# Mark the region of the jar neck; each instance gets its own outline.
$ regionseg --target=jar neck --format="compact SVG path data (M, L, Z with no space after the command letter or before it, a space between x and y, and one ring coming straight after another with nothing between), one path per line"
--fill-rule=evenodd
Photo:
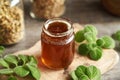
M49 36L54 37L63 37L67 35L73 34L74 31L72 25L68 20L59 18L54 18L56 19L50 19L47 21L46 22L43 27L43 31ZM53 29L57 29L55 27L61 26L60 27L59 29L62 29L63 27L64 26L60 24L65 24L67 29L66 31L60 32L52 32L47 29L49 28L51 24L54 25L55 23L59 23L59 26L58 24L53 27L55 28L52 28L53 26L50 27Z

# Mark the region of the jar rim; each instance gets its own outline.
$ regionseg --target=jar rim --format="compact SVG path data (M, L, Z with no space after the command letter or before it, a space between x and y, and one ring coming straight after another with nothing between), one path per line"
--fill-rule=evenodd
M74 30L73 29L72 24L69 20L61 18L52 18L54 19L50 19L45 22L43 26L43 31L48 35L54 37L62 37L70 34L73 33ZM68 29L67 31L60 33L53 33L47 30L49 26L49 24L54 23L55 22L61 22L66 24Z

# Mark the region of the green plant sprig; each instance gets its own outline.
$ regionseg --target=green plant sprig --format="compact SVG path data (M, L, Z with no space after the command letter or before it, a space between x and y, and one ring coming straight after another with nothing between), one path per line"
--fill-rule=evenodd
M101 74L100 70L96 67L92 65L87 67L83 65L81 65L77 67L76 70L72 71L70 74L71 78L74 80L101 80Z
M111 49L115 47L115 43L113 39L112 38L108 36L104 36L100 38L97 38L98 31L97 30L93 25L86 25L84 29L77 32L76 31L75 37L75 41L82 44L79 45L78 49L78 53L82 55L87 56L91 59L94 60L99 60L102 56L103 50L101 50L105 48L106 49ZM82 43L81 42L85 41L86 42Z
M0 75L8 75L8 77L9 75L8 80L17 80L17 78L13 75L16 75L20 77L24 77L28 76L28 75L33 77L35 80L39 80L41 75L40 72L40 71L37 66L37 61L34 56L23 55L19 55L17 56L9 54L9 55L4 56L6 57L1 57L0 60L0 65L2 68L0 70ZM3 51L4 53L4 48L1 46L0 45L0 51L2 56Z

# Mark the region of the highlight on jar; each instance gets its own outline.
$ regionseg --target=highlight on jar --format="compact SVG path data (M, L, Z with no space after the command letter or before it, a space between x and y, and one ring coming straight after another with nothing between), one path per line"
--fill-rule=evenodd
M40 61L47 67L51 69L57 70L62 69L67 69L72 62L74 57L75 48L74 35L74 30L72 24L68 20L60 18L53 18L55 19L50 19L45 22L42 29L41 38L41 50L42 48L40 59L39 57L39 61Z

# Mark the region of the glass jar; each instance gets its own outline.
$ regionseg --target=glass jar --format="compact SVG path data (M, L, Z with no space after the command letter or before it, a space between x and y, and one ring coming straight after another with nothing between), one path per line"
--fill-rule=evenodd
M14 44L18 42L22 39L23 39L24 35L24 23L23 8L23 4L22 0L0 0L0 45L9 45Z
M32 4L31 10L30 14L32 18L43 19L48 19L52 18L59 17L64 14L65 8L65 4L64 6L65 0L31 0Z
M55 19L51 19L46 22L43 27L41 37L41 43L42 47L41 58L42 63L48 67L48 68L53 69L61 69L65 68L64 69L68 68L68 67L71 63L74 57L74 49L75 51L74 47L75 49L74 42L74 31L72 26L71 23L68 23L70 22L64 19L56 18Z
M115 15L120 16L120 0L101 0L103 5L105 8L107 10L111 13Z

